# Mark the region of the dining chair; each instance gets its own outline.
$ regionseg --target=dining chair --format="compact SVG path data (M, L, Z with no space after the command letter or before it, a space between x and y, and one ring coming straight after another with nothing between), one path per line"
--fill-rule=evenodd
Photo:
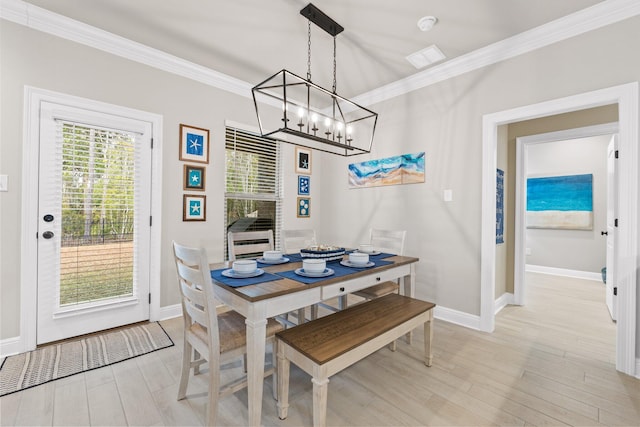
M183 360L177 400L185 399L191 368L197 376L201 364L209 362L209 403L206 416L206 425L215 425L219 398L235 392L247 386L246 375L233 382L222 385L220 379L220 366L246 354L246 337L245 318L237 312L217 303L214 297L207 257L205 249L185 247L173 241L172 245L181 296L184 324ZM273 375L273 389L277 390L276 365L277 342L274 337L275 333L284 329L279 323L272 319L268 319L266 329L267 341L272 347L272 367L265 370L265 376ZM277 398L277 391L274 391L274 398Z
M398 255L403 255L406 236L406 230L392 230L370 229L370 243L376 251ZM386 281L353 293L355 295L363 298L369 300L383 296L392 293L399 293L399 285L398 281Z
M296 253L310 246L317 244L315 229L283 229L281 231L282 243L284 252L288 254ZM319 303L321 304L315 304L310 307L310 317L312 320L317 318L318 306L320 305L333 311L337 309L327 304ZM302 308L298 310L297 316L300 324L306 319L306 308Z
M284 253L294 253L313 245L317 244L315 229L283 229L281 232Z
M228 257L229 261L234 261L239 257L246 256L261 256L264 251L274 250L274 243L273 230L258 231L228 232Z

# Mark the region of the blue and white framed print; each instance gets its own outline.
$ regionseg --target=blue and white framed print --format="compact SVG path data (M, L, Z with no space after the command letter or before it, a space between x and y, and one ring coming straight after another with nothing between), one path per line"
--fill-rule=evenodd
M183 194L183 221L206 221L206 196L202 195L197 195Z
M182 124L180 124L180 160L202 163L209 164L209 130Z
M310 195L310 177L308 176L307 176L302 175L298 176L298 195Z
M295 150L296 161L295 168L296 173L311 174L311 150L306 148L296 147Z
M186 164L188 165L184 165L184 182L183 186L184 190L192 190L205 191L205 167L196 166Z
M297 200L297 217L300 218L309 218L310 216L310 198L308 197L298 197Z

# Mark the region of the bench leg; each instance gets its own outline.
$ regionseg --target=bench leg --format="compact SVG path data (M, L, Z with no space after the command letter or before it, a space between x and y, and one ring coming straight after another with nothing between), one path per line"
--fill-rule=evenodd
M278 400L277 404L278 410L278 415L280 419L286 419L288 414L288 403L290 368L290 361L285 357L284 352L285 343L279 342L277 345L277 354L278 364L277 368L278 372L277 379L277 392Z
M328 388L329 378L321 378L317 379L312 377L313 389L313 423L314 427L322 427L326 426L326 417L328 398Z
M429 319L424 325L424 331L425 353L425 362L426 366L432 366L432 357L433 359L432 351L433 329L433 310L429 310Z

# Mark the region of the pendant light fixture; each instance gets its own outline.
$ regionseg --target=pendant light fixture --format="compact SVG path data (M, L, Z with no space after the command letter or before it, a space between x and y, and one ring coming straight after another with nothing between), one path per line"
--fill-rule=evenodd
M260 129L263 136L267 136L300 146L345 156L370 153L378 114L337 94L336 73L336 36L345 29L312 4L309 4L299 12L308 20L308 66L306 79L284 69L251 88ZM311 82L311 22L333 36L333 86L331 91Z

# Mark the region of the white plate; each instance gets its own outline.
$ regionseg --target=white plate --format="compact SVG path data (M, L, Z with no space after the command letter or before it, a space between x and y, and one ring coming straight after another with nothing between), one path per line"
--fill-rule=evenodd
M324 272L318 273L313 273L305 272L303 268L299 268L294 271L296 275L298 275L311 278L317 278L326 277L334 274L334 270L329 268L325 268Z
M377 251L368 252L357 250L359 249L356 249L352 252L356 252L368 254L368 255L373 256L379 255L383 252Z
M256 261L266 264L282 264L287 262L291 259L284 257L274 260L269 260L265 259L262 257L258 258L257 257Z
M226 277L233 278L250 278L259 276L263 274L264 270L258 268L254 271L249 273L241 273L237 272L232 269L223 270L221 274Z
M371 267L375 265L375 263L371 261L365 264L357 264L353 263L348 260L344 260L340 262L341 265L354 268L367 268Z

